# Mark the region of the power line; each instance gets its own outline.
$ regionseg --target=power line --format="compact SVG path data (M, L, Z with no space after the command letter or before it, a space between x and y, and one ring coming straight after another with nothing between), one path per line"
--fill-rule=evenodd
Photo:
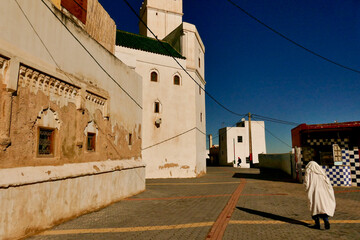
M276 136L270 131L266 128L256 121L255 120L256 123L260 125L260 126L264 128L264 130L268 132L270 134L275 138L287 146L291 148L293 148L291 146L284 141L280 139L280 138ZM253 117L254 120L257 119Z
M276 34L295 45L312 54L326 61L338 66L339 67L352 71L356 73L360 73L360 71L346 66L342 64L336 62L317 53L305 47L291 39L284 35L268 25L263 22L242 8L231 0L228 0L228 2L235 6L237 8L251 18L265 27Z
M53 61L58 68L61 69L60 65L57 62L50 51L47 47L46 45L38 33L33 25L24 11L20 5L17 0L15 0L16 3L24 16L34 32L40 41L43 46L46 50ZM74 84L73 80L63 71L64 72L66 77L69 79L72 84Z
M93 56L86 48L66 26L62 22L46 4L42 1L55 16L63 25L68 31L79 43L93 59L108 76L116 83L117 83L109 74L96 60ZM143 150L148 149L153 147L171 140L195 129L199 131L201 133L206 136L206 133L205 133L198 128L196 127L195 127L191 129L172 137L155 144L142 149ZM57 66L60 68L48 49L45 44L37 33L30 21L27 17L25 13L22 11L25 16L28 20L33 29L38 37L43 44L46 49ZM142 108L118 83L117 85L126 93L127 93L130 98L142 109ZM21 10L22 10L20 6L19 6Z
M72 36L82 47L89 55L102 70L123 92L141 109L142 109L142 107L126 90L109 74L105 69L96 59L90 52L81 42L70 30L64 23L51 9L44 1L45 0L41 0L42 2L49 10L59 21L66 29Z
M195 83L196 84L204 91L206 95L207 95L216 103L221 107L227 111L235 115L240 116L244 115L245 114L240 114L231 110L221 103L214 97L203 88L191 75L179 62L171 53L163 44L154 33L146 24L137 13L127 0L123 0L126 4L136 16L139 20L149 31L160 44L164 50L168 52L168 53L182 69Z
M284 120L277 119L273 118L260 115L256 114L252 114L252 116L254 116L258 118L259 119L268 121L272 122L277 123L288 125L298 126L300 124L298 123L292 122Z

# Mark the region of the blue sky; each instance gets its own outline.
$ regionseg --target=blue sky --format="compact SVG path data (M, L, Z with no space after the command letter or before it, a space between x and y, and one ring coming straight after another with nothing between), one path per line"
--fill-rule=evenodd
M225 0L183 0L184 12L183 21L195 24L205 45L205 70L206 90L224 105L238 113L251 113L293 122L310 124L351 121L360 120L360 74L339 67L309 53L272 32L249 17ZM276 0L272 1L260 0L232 0L238 5L268 25L307 48L327 58L346 66L360 71L360 0L301 0ZM118 29L138 33L138 20L122 0L98 0L104 7L115 21ZM207 97L206 102L207 133L216 136L219 128L233 125L240 117L230 114ZM293 126L279 124L265 121L266 129L291 146L291 130ZM289 147L266 132L267 152L272 153L279 153L291 151ZM141 5L142 0L129 0L130 4L138 11Z

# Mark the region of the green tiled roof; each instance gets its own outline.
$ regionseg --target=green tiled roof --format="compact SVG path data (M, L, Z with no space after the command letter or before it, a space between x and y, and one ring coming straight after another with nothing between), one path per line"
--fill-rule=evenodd
M182 55L173 48L169 43L162 41L160 43L155 39L136 34L131 33L119 30L117 30L116 35L116 45L139 50L155 53L168 56L172 56L176 58L180 58L185 59Z

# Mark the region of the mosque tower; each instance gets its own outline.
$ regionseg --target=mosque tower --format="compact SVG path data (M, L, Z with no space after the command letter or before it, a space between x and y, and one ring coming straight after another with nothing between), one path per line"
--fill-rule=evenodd
M140 9L140 16L141 18L160 40L164 38L174 30L182 23L183 9L182 0L144 0ZM142 22L139 22L139 28L140 34L145 36L155 38Z

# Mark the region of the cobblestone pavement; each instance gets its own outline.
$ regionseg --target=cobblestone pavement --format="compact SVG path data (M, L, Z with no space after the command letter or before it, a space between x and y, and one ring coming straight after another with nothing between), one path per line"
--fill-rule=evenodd
M317 230L307 227L312 223L307 204L307 198L302 184L291 182L279 173L260 173L259 169L239 169L228 167L208 167L206 176L195 179L161 179L147 180L146 191L142 193L109 206L105 208L64 223L30 238L35 240L44 239L165 239L308 239L360 239L360 188L352 187L334 187L337 204L335 216L330 219L331 226L330 230Z

